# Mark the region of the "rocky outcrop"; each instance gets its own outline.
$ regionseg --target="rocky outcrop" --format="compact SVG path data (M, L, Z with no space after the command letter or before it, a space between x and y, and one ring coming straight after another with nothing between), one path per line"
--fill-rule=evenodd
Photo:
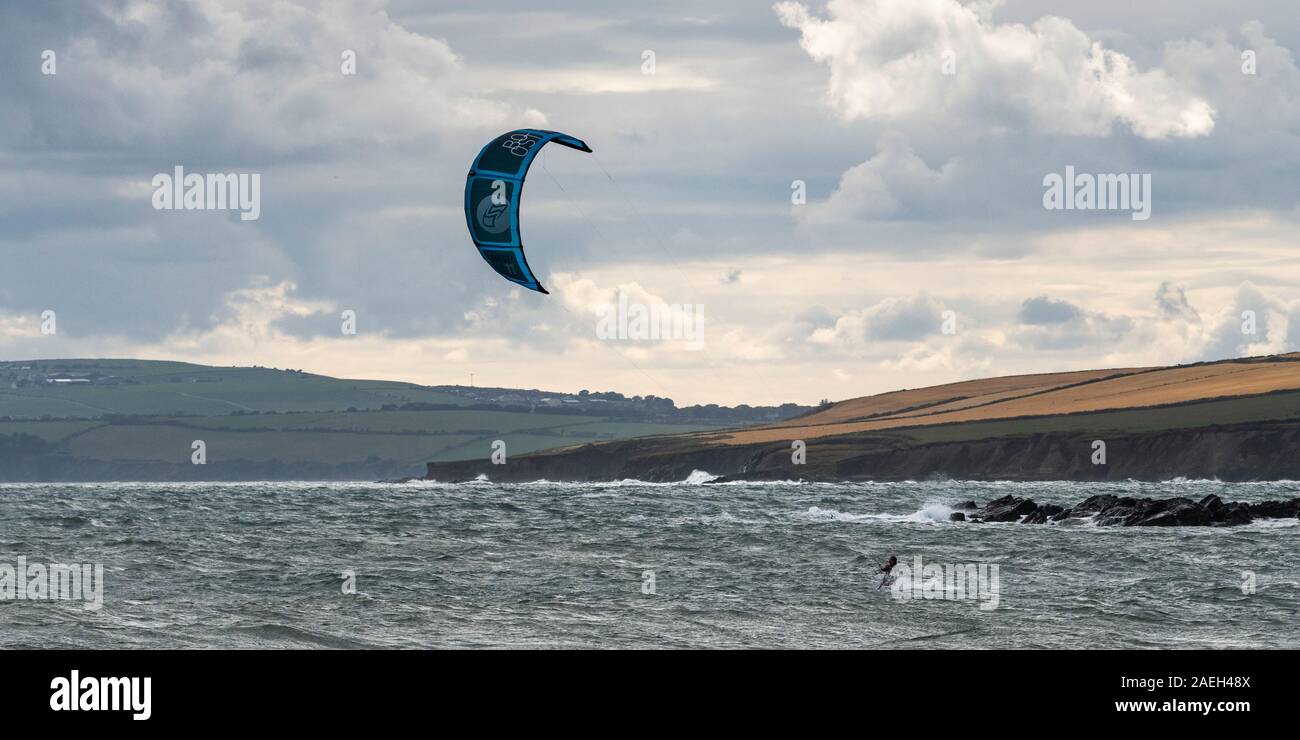
M1051 504L1045 504L1037 506L1033 511L1028 513L1022 523L1045 523L1057 515L1064 511L1063 507Z
M1030 499L1019 498L1008 495L991 502L975 515L987 522L1002 522L1017 521L1035 511L1038 506Z
M964 512L954 512L951 521L990 522L1018 522L1024 524L1043 524L1075 519L1091 518L1099 526L1234 526L1265 518L1300 518L1300 498L1283 501L1268 501L1250 504L1240 502L1224 503L1217 495L1209 495L1197 503L1186 498L1152 499L1114 496L1109 493L1090 497L1072 507L1049 504L1038 505L1031 499L1008 495Z

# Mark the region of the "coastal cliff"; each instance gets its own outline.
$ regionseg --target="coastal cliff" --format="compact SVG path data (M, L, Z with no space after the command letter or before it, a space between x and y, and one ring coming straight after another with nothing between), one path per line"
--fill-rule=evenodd
M768 444L682 448L665 438L604 443L514 457L501 466L484 459L428 464L427 478L444 481L467 480L483 475L494 481L602 481L628 479L662 482L684 480L696 469L720 476L722 480L772 480L799 479L823 481L956 479L975 480L1165 480L1179 477L1231 481L1300 479L1300 427L1239 424L1235 426L1107 436L1106 464L1092 463L1095 434L1043 433L966 441L908 445L889 437L847 437L807 443L805 465L793 464L790 444Z
M508 457L505 464L494 464L487 458L428 464L427 478L447 481L485 477L500 481L595 481L629 479L679 482L698 470L729 480L805 479L821 481L955 479L982 480L1161 480L1181 477L1236 481L1300 479L1300 356L1293 354L1159 368L1128 368L992 378L868 396L825 406L813 413L766 426L595 443Z

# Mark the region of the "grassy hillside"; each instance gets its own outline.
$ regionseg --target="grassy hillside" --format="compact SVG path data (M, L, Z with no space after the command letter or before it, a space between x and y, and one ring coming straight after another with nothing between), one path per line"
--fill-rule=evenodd
M42 452L51 459L78 460L81 471L92 462L189 465L194 440L205 442L209 466L249 461L297 466L367 464L366 472L379 468L396 476L422 474L426 461L488 457L494 440L503 440L510 455L589 441L717 429L721 423L670 423L627 417L609 404L610 414L586 413L587 408L513 407L485 408L472 397L409 383L342 379L270 368L221 368L183 363L131 360L55 360L0 363L0 435L26 435L49 444Z
M995 378L878 395L840 402L818 412L787 421L719 435L704 435L709 442L736 445L876 432L898 432L923 438L966 433L953 431L950 427L968 427L979 436L989 436L993 430L1070 429L1082 423L1096 425L1102 415L1121 430L1156 423L1176 426L1215 423L1213 410L1226 408L1201 405L1210 400L1253 396L1263 400L1231 405L1231 416L1246 421L1290 417L1291 407L1277 395L1300 390L1300 355L1293 354L1162 368L1135 368ZM1186 405L1187 410L1172 414L1153 414L1154 409ZM1141 410L1127 415L1113 415L1123 409ZM1009 420L999 426L989 423L995 420ZM946 430L936 432L933 428L940 425Z
M378 409L387 404L419 403L469 405L469 399L413 384L389 381L345 380L288 370L239 367L224 368L165 361L121 360L54 360L0 363L0 417L23 418L59 418L103 416L109 414L191 415L208 416L226 415L234 411L252 412L333 411ZM94 382L61 384L35 383L18 380L37 375L74 375L101 376Z

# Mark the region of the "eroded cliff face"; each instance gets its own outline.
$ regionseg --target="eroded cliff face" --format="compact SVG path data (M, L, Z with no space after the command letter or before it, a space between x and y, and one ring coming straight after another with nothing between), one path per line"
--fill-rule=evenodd
M505 465L492 465L488 459L429 464L427 478L444 481L467 480L482 475L496 481L605 481L612 480L681 481L697 469L732 480L806 479L811 480L913 480L940 477L971 480L1164 480L1178 477L1219 479L1226 481L1300 479L1300 426L1253 424L1144 433L1048 433L918 445L896 436L869 435L834 437L808 441L805 465L793 465L790 443L728 446L700 446L669 437L594 444L553 452L510 457ZM1093 440L1106 442L1106 464L1093 464Z
M836 469L840 479L916 479L937 476L978 480L1165 480L1178 477L1234 481L1292 479L1300 478L1300 429L1279 427L1242 427L1197 429L1140 434L1045 434L957 443L922 445L902 450L870 452L840 460ZM1106 464L1092 463L1093 440L1106 442Z

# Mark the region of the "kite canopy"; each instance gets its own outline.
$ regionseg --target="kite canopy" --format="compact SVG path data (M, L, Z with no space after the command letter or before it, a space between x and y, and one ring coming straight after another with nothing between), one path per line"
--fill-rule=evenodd
M547 294L527 263L522 247L519 223L519 204L523 181L532 162L543 146L552 142L588 153L592 151L582 140L559 132L529 129L520 129L500 135L485 146L475 159L467 177L465 192L465 213L470 234L480 254L497 273L518 285Z

